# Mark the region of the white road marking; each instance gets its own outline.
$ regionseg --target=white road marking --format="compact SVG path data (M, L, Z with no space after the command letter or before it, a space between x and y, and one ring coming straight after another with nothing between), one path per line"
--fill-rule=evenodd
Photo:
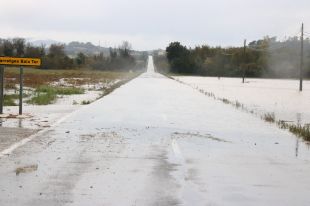
M84 109L90 106L90 104L88 105L86 105L67 115L63 117L51 125L51 127L41 130L38 132L13 144L9 147L0 152L0 158L10 155L13 151L29 142L30 141L52 129L52 128L57 126L63 122L68 118L72 116L83 109Z

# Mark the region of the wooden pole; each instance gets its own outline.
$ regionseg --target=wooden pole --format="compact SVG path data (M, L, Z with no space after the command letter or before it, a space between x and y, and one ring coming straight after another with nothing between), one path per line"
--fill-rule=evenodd
M245 73L246 65L245 67L246 61L246 41L247 41L245 38L244 43L244 52L243 50L244 54L244 61L243 70L242 79L242 83L245 83Z
M302 91L303 89L303 75L304 59L304 25L302 22L301 35L301 51L300 66L300 78L299 91Z

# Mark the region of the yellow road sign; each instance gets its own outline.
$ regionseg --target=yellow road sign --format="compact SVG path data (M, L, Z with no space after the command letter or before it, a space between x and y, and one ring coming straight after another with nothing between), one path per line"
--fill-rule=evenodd
M41 64L41 59L37 58L25 58L9 57L0 57L0 65L8 65L25 66L40 66Z

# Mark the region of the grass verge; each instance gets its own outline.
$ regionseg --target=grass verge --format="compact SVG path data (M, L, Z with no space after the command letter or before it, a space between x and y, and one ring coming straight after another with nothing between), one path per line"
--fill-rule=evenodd
M34 96L26 102L30 104L43 105L47 105L53 103L57 99L57 95L65 95L82 94L85 92L84 89L76 87L55 87L44 85L39 87L35 90L35 96Z
M141 72L131 72L133 73L128 72L108 71L82 70L84 69L68 70L52 70L34 69L28 68L24 70L24 86L29 87L36 88L43 85L47 85L51 83L59 81L61 79L66 78L71 79L72 83L77 86L88 84L95 84L101 82L105 80L110 80L112 81L118 79L124 79L128 77L132 77ZM10 89L15 88L15 84L19 84L19 68L10 67L10 69L6 69L5 72L6 89Z
M17 104L16 105L15 100L19 98L19 96L15 94L12 94L8 95L4 95L4 106L16 106Z
M275 114L273 113L267 113L263 115L263 119L267 122L274 123L275 121Z

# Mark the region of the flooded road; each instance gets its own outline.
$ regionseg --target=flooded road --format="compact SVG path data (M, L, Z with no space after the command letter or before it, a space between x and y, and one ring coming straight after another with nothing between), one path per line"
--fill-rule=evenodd
M176 76L175 78L182 82L200 90L202 90L211 94L218 98L224 98L234 103L238 102L239 104L243 106L249 111L262 116L267 113L273 113L276 119L296 124L310 124L310 110L308 109L310 104L310 81L305 79L303 83L304 87L303 92L299 92L299 80L277 79L263 79L247 78L245 84L242 84L242 78L226 78L208 77Z
M109 95L79 110L54 127L47 130L25 144L18 147L10 154L0 158L0 205L27 205L31 206L48 205L144 205L280 205L309 205L310 179L310 153L307 145L288 132L241 111L205 96L188 86L177 82L154 72L153 60L150 56L147 72L116 90Z

